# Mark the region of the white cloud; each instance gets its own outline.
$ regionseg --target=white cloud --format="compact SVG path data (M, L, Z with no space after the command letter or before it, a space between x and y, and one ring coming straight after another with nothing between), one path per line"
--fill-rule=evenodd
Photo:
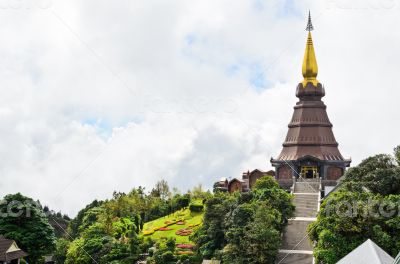
M352 157L355 164L368 155L390 151L398 143L399 125L399 112L396 107L400 92L396 85L400 59L398 49L400 37L394 26L399 23L399 5L389 8L348 8L339 1L299 1L261 1L114 1L112 5L102 1L83 1L46 2L49 8L38 7L38 0L30 8L1 5L0 14L0 127L0 153L1 195L18 191L38 199L54 208L73 214L92 200L109 198L113 190L128 191L138 184L149 188L162 177L184 191L199 182L209 188L219 177L238 177L242 171L255 168L270 169L269 158L279 153L296 100L294 93L297 84L301 79L301 66L306 36L304 29L307 9L311 8L314 15L314 40L320 71L319 80L326 85L328 111L343 155ZM266 89L255 90L251 82L253 74L259 74Z

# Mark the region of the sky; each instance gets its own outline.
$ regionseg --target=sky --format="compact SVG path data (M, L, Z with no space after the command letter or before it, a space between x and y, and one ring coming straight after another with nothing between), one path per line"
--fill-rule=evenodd
M400 59L400 0L347 1L343 0L304 1L230 0L118 0L111 1L0 0L0 196L20 192L72 216L92 200L111 198L113 191L128 192L134 187L143 186L149 191L160 178L184 192L201 183L206 189L222 177L240 177L243 171L258 169L271 170L270 158L279 154L296 101L295 88L302 81L301 68L307 35L305 30L309 8L312 14L314 27L313 36L319 71L318 80L325 85L327 109L339 147L344 157L353 159L353 166L368 156L380 153L392 153L392 149L400 143L399 81Z

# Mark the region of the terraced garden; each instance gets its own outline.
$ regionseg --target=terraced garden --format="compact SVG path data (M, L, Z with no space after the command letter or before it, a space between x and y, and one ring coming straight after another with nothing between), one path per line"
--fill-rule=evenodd
M178 246L181 244L191 244L189 238L189 237L197 227L198 228L202 223L203 212L192 212L188 209L183 209L178 211L173 214L163 217L157 219L146 223L144 225L142 234L145 236L150 236L154 240L166 239L170 237L174 237Z

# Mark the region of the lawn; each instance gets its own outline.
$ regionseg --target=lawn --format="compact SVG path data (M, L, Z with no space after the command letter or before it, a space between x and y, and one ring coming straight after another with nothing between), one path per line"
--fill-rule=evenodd
M158 240L171 237L175 237L177 244L185 244L190 243L189 235L184 236L175 234L177 231L182 229L194 231L196 228L202 224L203 212L192 212L188 209L182 209L170 215L156 219L152 221L145 223L143 229L143 235L148 236L155 240ZM164 227L171 230L162 231L157 229ZM176 223L177 221L181 221L181 223Z

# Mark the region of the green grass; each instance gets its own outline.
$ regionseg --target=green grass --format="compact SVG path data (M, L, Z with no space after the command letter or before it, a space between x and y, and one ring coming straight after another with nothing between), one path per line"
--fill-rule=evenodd
M158 227L162 227L166 225L165 222L170 221L182 219L186 220L184 225L180 225L174 224L167 227L173 230L163 231L156 231L152 234L144 237L150 237L154 240L158 240L171 237L175 238L177 244L182 243L190 243L189 236L184 236L176 235L175 232L180 229L189 228L189 225L194 225L202 223L203 216L204 212L195 213L191 213L189 209L183 209L185 210L180 210L170 215L156 219L152 221L145 223L143 229L144 231L152 229Z

